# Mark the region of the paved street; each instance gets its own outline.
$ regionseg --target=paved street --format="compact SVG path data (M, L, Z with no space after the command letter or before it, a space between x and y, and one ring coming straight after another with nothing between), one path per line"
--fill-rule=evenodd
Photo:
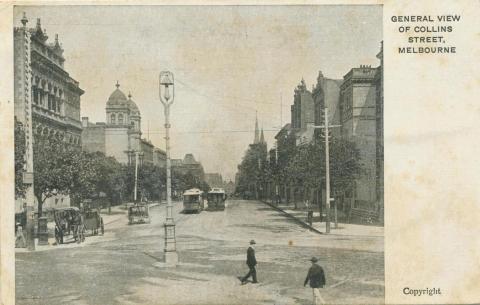
M178 201L173 208L177 227L177 246L180 264L177 268L163 268L157 263L163 261L163 223L165 215L165 205L151 208L152 224L128 225L126 216L120 214L115 220L106 223L105 236L87 237L87 243L51 247L47 250L33 253L16 253L16 304L240 304L311 304L311 289L302 287L311 256L317 256L326 273L327 287L321 291L328 304L362 303L369 304L384 302L384 271L383 236L356 236L322 235L311 232L263 204L255 201L229 200L225 211L210 212L204 211L199 214L181 214L182 205ZM246 250L250 239L256 239L257 272L260 283L241 285L237 277L246 273L248 269L245 264Z

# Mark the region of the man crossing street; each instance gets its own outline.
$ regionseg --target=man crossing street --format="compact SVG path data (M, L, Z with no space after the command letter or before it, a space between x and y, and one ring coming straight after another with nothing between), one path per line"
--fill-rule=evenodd
M255 255L254 245L257 243L253 240L252 241L251 239L249 248L247 250L247 258L246 263L249 268L249 271L246 276L241 279L242 285L247 283L247 279L251 276L252 276L252 283L258 283L256 273L256 269L255 267L257 263Z
M312 265L309 269L307 276L304 283L304 287L309 282L313 292L313 305L326 304L321 295L319 288L323 288L326 284L324 272L323 268L317 264L318 260L315 256L311 258Z

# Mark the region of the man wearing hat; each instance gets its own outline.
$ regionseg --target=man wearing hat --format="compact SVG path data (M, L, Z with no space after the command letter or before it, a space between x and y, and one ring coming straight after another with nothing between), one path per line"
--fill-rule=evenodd
M257 283L256 271L255 267L257 263L255 256L255 253L254 246L256 243L253 239L252 241L251 239L249 248L247 250L247 258L246 263L249 268L249 271L246 276L241 279L242 284L246 284L249 277L252 276L253 282L251 283Z
M307 276L304 283L304 287L310 281L310 286L313 290L313 304L317 305L320 304L324 304L325 302L322 297L320 293L319 288L323 288L326 284L324 272L323 268L317 264L318 260L315 256L311 258L312 265L309 269Z

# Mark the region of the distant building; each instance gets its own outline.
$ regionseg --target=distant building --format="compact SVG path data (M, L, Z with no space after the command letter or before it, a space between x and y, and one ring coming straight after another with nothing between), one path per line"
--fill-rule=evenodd
M277 152L278 155L276 159L281 165L285 165L287 155L292 146L294 147L296 143L294 142L290 136L291 135L293 131L291 127L292 126L289 122L282 127L282 128L275 136Z
M37 19L36 26L32 28L27 27L28 20L24 14L22 21L23 26L14 28L14 113L16 118L26 128L32 128L33 138L43 137L60 139L74 146L80 146L82 129L80 118L80 97L84 92L79 86L79 82L72 78L64 67L65 59L63 55L64 51L56 34L54 42L48 42L48 36L42 27L40 18ZM43 208L70 206L70 200L68 196L59 195L46 199ZM31 110L32 121L27 123L25 113ZM17 212L21 209L22 203L17 200L16 205Z
M223 188L224 186L224 182L221 174L217 173L205 173L205 182L207 182L208 183L210 187L218 187Z
M141 114L136 104L132 99L132 94L126 95L119 89L120 85L117 81L116 88L106 102L106 123L97 123L93 124L89 122L88 117L82 117L82 124L83 128L82 137L82 148L86 151L92 152L97 151L103 152L105 155L114 157L118 161L122 163L127 164L135 161L135 152L140 152L142 160L146 164L155 164L163 167L166 163L166 155L164 151L154 146L150 141L141 138Z
M329 125L336 125L340 124L340 112L339 108L340 94L340 88L343 82L341 79L332 79L324 77L320 70L317 79L317 83L312 91L312 95L314 102L314 120L315 126L323 126L325 123L325 108L328 108ZM332 128L329 133L334 137L340 137L340 128ZM320 140L320 135L324 133L324 130L320 129L315 130L316 139Z
M204 169L201 163L195 160L195 158L192 153L187 153L183 159L171 159L172 170L183 175L190 173L200 181L205 181L205 174Z
M154 148L153 155L153 164L162 168L166 168L166 152L158 148Z
M294 90L294 102L291 108L291 127L295 133L296 139L296 144L301 145L309 143L313 138L313 133L314 131L313 127L315 120L315 110L313 98L311 92L307 90L306 85L303 78L300 83Z
M201 181L205 181L205 175L203 167L201 163L195 160L194 155L189 153L185 155L182 166L186 172L190 172L191 173Z

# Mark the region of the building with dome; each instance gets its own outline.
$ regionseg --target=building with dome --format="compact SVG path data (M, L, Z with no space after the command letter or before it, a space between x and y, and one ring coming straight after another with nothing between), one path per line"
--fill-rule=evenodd
M142 158L144 163L158 165L164 167L166 162L166 155L164 151L155 147L150 141L141 138L142 134L141 129L141 114L130 93L127 95L120 89L120 85L117 81L116 88L109 97L106 103L106 122L90 123L87 117L82 117L82 146L83 150L91 152L99 151L108 156L112 156L118 161L122 163L127 164L135 160L135 152L142 152Z

